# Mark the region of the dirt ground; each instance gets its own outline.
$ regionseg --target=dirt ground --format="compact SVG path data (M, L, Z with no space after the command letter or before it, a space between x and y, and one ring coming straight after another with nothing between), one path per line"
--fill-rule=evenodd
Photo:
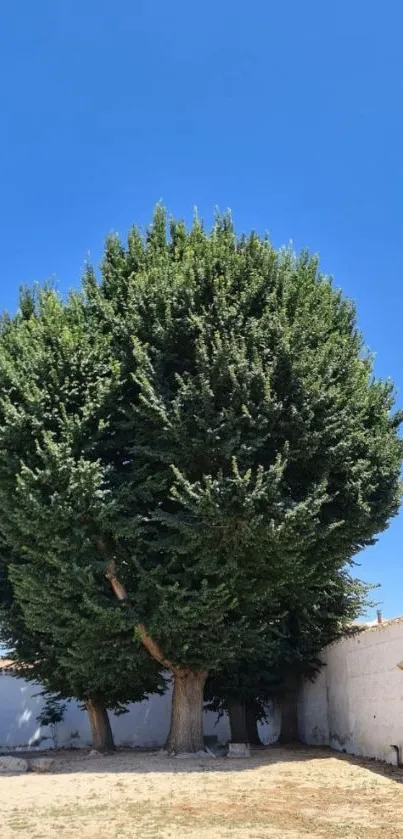
M250 760L170 758L150 753L121 752L111 757L89 757L78 752L58 754L53 773L45 775L30 773L20 776L0 776L0 838L6 839L228 839L300 839L307 837L322 837L326 839L400 839L403 835L403 771L374 762L359 760L325 750L308 749L286 750L275 747L253 753Z

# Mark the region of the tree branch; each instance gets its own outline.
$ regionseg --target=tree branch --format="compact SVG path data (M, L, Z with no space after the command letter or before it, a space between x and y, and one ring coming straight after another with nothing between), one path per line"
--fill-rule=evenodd
M184 671L184 668L176 668L171 661L165 657L159 645L149 636L144 623L138 623L136 626L142 644L149 654L164 667L179 675ZM108 564L105 571L105 575L108 580L115 595L120 602L129 602L129 598L126 590L124 586L117 577L115 560L111 560Z

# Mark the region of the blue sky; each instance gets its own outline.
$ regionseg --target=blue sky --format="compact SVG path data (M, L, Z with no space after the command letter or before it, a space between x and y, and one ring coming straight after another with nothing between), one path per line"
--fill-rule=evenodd
M19 284L55 277L62 291L77 284L86 257L98 263L105 234L112 229L124 234L133 221L145 225L160 198L172 213L190 218L194 204L207 222L216 206L232 209L237 228L268 230L276 246L292 240L296 249L304 245L321 254L322 266L357 304L360 324L369 347L376 353L376 371L395 380L399 403L403 406L402 322L403 68L403 7L398 0L326 3L318 0L248 0L205 0L201 2L152 0L68 0L23 0L2 4L0 34L0 233L2 242L0 308L15 309ZM383 584L379 595L385 615L403 614L402 514L373 548L363 553L361 573L367 580Z

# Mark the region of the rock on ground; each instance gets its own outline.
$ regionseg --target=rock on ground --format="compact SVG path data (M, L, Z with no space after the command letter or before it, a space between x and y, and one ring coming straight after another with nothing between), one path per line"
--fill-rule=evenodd
M54 766L55 762L54 758L37 758L30 761L29 766L30 770L34 772L40 773L44 773L51 772Z
M28 771L28 765L27 761L21 758L10 756L0 756L0 774L17 773L24 773Z
M251 756L250 748L249 744L245 743L234 743L230 742L229 745L227 758L250 758Z

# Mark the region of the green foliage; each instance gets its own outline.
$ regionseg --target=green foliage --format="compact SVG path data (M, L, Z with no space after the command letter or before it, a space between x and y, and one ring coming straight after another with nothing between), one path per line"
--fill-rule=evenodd
M107 240L100 283L90 267L85 274L82 295L72 295L65 305L50 289L24 299L18 319L3 322L0 352L0 536L12 552L10 578L28 627L41 633L52 625L52 639L70 649L71 637L85 637L87 622L100 612L111 637L115 620L140 621L173 664L217 672L249 659L275 661L282 655L307 656L289 640L297 636L290 623L298 615L298 635L309 637L308 625L316 608L315 643L327 636L320 623L327 620L326 592L339 582L355 555L385 528L399 507L401 450L392 384L376 380L356 322L354 308L320 271L316 258L279 251L254 233L237 239L229 216L218 216L209 234L196 217L190 231L180 222L168 222L160 206L145 237L133 229L125 246L114 236ZM102 573L112 558L130 596L131 610L110 609Z
M277 647L272 649L272 656L258 660L252 658L229 666L222 671L211 675L206 684L205 695L207 709L221 714L228 709L228 700L233 700L253 706L257 719L265 720L267 701L284 695L290 672L294 677L314 678L323 664L321 654L324 647L340 638L358 632L354 620L365 608L370 587L353 578L346 571L323 587L304 588L298 599L288 600L284 605L283 633Z
M219 217L208 235L197 218L190 231L173 221L167 237L165 214L160 207L144 241L135 232L126 249L116 241L107 243L100 288L92 288L88 301L102 319L108 310L109 326L114 335L114 358L118 357L122 376L114 392L110 423L124 457L113 465L110 485L116 502L110 528L117 542L118 565L139 616L173 662L213 671L249 657L269 659L280 648L288 614L298 608L303 590L315 591L310 607L340 576L362 548L370 544L399 508L402 447L397 432L401 417L393 413L393 385L373 379L371 362L356 326L354 308L319 270L317 260L303 253L297 258L289 251L276 252L268 241L254 234L237 240L229 216ZM105 442L111 442L110 434L100 440L99 455Z
M63 703L54 696L47 696L41 711L37 718L38 722L43 726L54 726L62 721L67 707L66 703Z
M40 682L49 694L62 698L92 699L115 711L120 711L128 702L142 700L148 692L162 692L165 686L155 662L151 661L135 637L131 620L116 604L103 573L103 563L97 562L96 540L102 531L100 521L108 501L108 492L103 486L102 465L84 454L85 448L91 444L94 422L93 410L103 398L104 384L110 365L105 368L96 338L87 331L80 299L72 296L65 306L53 291L45 290L33 296L23 295L20 315L4 324L0 351L1 414L0 493L2 508L1 523L1 639L13 652L18 674L31 681Z

